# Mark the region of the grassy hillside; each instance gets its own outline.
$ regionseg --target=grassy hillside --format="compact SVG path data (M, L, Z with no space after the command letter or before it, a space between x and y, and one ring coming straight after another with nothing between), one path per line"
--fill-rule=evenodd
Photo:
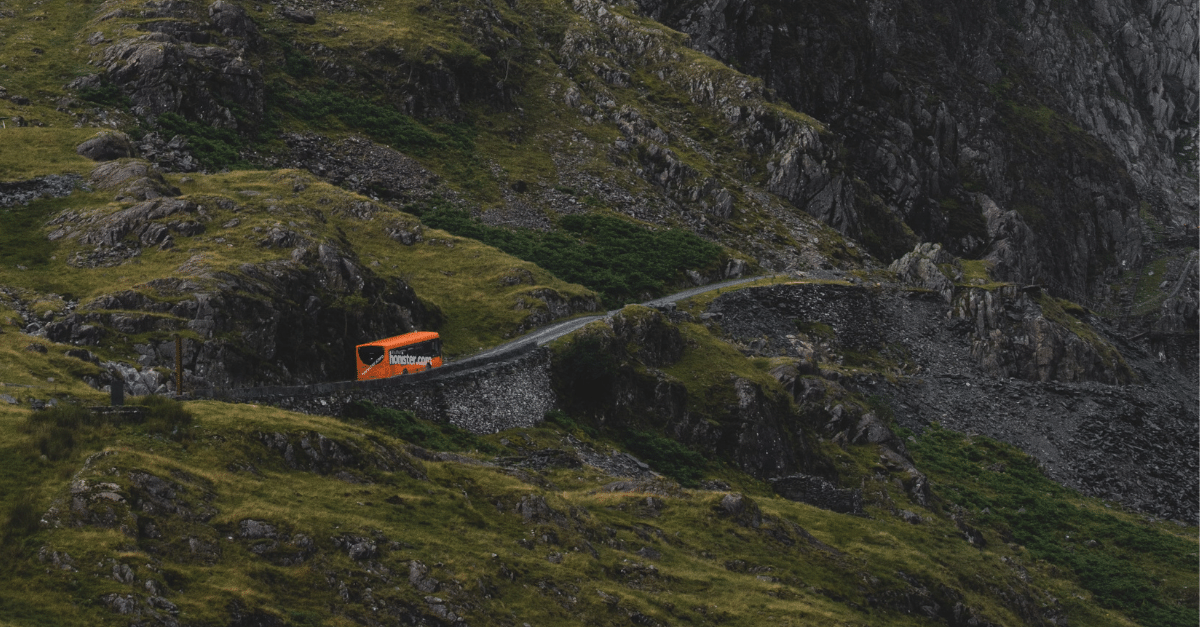
M646 299L734 272L852 269L837 284L894 282L875 262L912 248L914 234L847 167L845 150L820 122L779 102L762 82L690 49L687 38L623 4L392 0L375 3L302 3L0 0L0 194L57 174L74 186L0 207L0 525L0 625L940 625L1196 625L1197 531L1126 512L1055 485L1028 456L1004 445L935 428L903 440L933 489L922 506L884 448L824 436L835 403L888 418L883 402L819 380L817 397L798 403L774 372L795 360L747 357L700 315L716 293L682 304L690 320L635 306L563 340L554 349L559 408L537 427L479 436L364 404L335 419L264 407L141 397L126 415L95 413L112 361L168 372L176 334L186 341L190 377L231 363L228 385L343 379L350 346L411 326L441 332L448 357L465 356L557 319ZM840 514L780 498L746 460L764 424L802 468L863 494L863 515ZM828 364L829 379L912 374L903 358L874 352ZM860 245L807 213L804 207L832 198L861 208ZM141 153L99 164L77 154L77 145L111 129L126 132ZM1156 308L1155 277L1127 276L1139 314ZM961 262L961 285L996 287L986 261ZM1097 337L1065 301L1048 301L1079 337ZM623 450L644 462L613 469ZM300 375L297 354L315 362L330 358ZM833 332L828 325L808 324L806 337Z
M1128 625L1130 616L1145 619L1141 624L1181 624L1196 612L1187 592L1194 579L1195 532L1115 511L1039 480L1006 493L1049 490L1035 511L1087 511L1077 548L1094 556L1124 555L1109 566L1154 582L1143 599L1115 599L1080 570L1045 552L1061 529L1008 528L962 495L970 480L948 471L1001 455L1011 473L1032 466L1026 457L982 441L944 450L946 435L936 430L916 442L919 456L938 454L937 493L962 505L985 542L971 544L947 514L920 509L870 469L871 450L857 447L835 455L849 476L860 476L869 504L865 518L837 514L774 497L728 469L712 466L707 477L746 485L743 509L731 512L726 491L683 490L668 479L614 484L615 479L590 466L533 468L521 462L537 451L556 450L567 460L578 446L606 450L610 444L554 425L459 440L455 456L421 452L387 434L386 422L365 423L291 414L270 408L199 402L184 406L191 416L134 424L111 423L76 427L70 450L39 459L39 417L8 408L2 415L6 526L3 550L13 567L3 575L4 620L23 625L124 624L133 617L115 612L125 598L143 618L172 616L184 624L224 624L240 614L288 624L355 624L376 617L445 617L449 611L475 625L540 624L937 624L920 606L936 603L933 614L966 613L994 624L1039 624L1063 616L1075 624ZM290 463L271 442L320 438L336 444L337 455ZM1122 553L1130 542L1162 547L1164 555ZM895 513L902 508L920 513L920 524L906 523Z

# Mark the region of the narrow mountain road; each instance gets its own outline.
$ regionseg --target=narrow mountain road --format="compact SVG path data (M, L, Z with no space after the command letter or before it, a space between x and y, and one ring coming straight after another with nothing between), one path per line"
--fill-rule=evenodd
M606 319L621 311L616 309L600 314L570 319L537 329L525 335L494 347L452 362L458 364L481 360L503 353L512 351L531 343L541 346L598 320ZM772 275L768 276L757 276L721 282L681 291L673 294L639 303L648 307L657 307L676 302L712 291L783 275Z

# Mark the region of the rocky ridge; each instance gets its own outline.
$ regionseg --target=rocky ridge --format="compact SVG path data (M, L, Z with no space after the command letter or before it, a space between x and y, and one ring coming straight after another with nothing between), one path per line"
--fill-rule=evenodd
M785 356L797 359L795 369L776 373L799 403L813 400L834 418L829 425L841 428L858 423L857 417L837 420L853 406L837 403L835 389L887 398L896 424L919 432L931 422L962 433L986 435L1015 445L1041 461L1049 476L1084 493L1112 500L1157 516L1195 523L1200 494L1195 489L1183 490L1198 467L1192 454L1197 434L1196 394L1182 382L1195 373L1195 363L1157 360L1148 343L1117 342L1130 365L1102 367L1080 338L1040 315L1031 300L1017 298L1018 307L990 316L1003 324L1055 330L1039 334L977 332L982 319L969 321L935 294L866 286L800 284L742 290L716 298L709 311L724 333L750 355ZM864 353L879 355L854 364L843 356ZM1003 365L1019 363L1030 368L1008 371ZM1003 342L988 342L996 337L1010 338ZM963 298L979 290L965 289Z
M814 5L798 12L751 0L714 3L640 1L644 14L691 35L690 46L756 76L793 106L817 117L845 139L853 170L925 240L940 242L958 256L984 256L997 262L998 275L1014 282L1043 284L1062 297L1102 300L1105 283L1119 271L1143 263L1137 229L1140 200L1170 229L1195 230L1197 207L1194 151L1198 105L1196 7L1174 2L1135 3L1122 1L1063 6L1041 3L963 11L928 1L904 9L882 2L859 2L837 8ZM1118 167L1129 175L1111 176Z

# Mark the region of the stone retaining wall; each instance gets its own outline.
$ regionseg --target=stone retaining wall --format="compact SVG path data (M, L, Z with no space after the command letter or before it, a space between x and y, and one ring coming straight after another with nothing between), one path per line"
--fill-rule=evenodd
M445 421L474 433L487 434L510 428L531 426L542 421L546 412L554 408L556 399L550 383L550 351L530 344L483 362L474 361L451 364L435 370L388 379L326 383L307 386L254 388L200 391L195 396L226 401L266 404L302 413L337 416L349 402L364 400L385 407L413 411L420 418L433 421Z

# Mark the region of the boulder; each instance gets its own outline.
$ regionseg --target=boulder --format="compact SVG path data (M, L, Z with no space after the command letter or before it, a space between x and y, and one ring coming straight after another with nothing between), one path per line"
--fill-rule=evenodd
M237 5L223 0L217 0L208 7L209 19L212 26L226 36L240 38L246 40L252 40L258 35L256 26L243 9Z
M759 528L762 524L762 513L760 507L751 499L739 493L731 493L725 495L718 504L717 509L720 514L729 517L742 526L753 528Z
M889 270L896 273L902 282L932 290L939 293L948 304L953 296L954 287L952 281L940 270L939 265L955 263L955 258L943 250L940 244L932 244L925 242L917 245L912 252L907 253L889 266Z
M133 144L127 135L118 131L110 131L101 133L77 146L76 151L80 155L96 161L108 161L135 156L135 150Z
M118 199L142 201L165 196L177 196L181 192L168 184L156 168L144 161L112 161L96 166L90 177L90 181L95 188L105 190L116 190Z
M307 10L288 8L284 8L280 10L280 15L286 19L293 22L303 24L316 24L316 18L314 12Z

